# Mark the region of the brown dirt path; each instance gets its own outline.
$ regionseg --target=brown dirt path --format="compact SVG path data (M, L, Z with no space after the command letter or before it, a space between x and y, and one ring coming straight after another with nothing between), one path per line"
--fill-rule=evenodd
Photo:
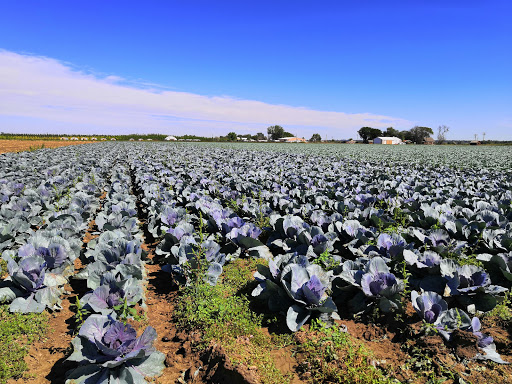
M199 335L189 335L177 332L176 326L172 321L172 316L174 308L173 302L176 300L177 292L173 289L170 276L161 271L159 265L147 265L146 268L148 272L148 288L146 292L146 297L148 324L154 328L157 332L158 337L154 344L155 348L166 355L166 367L160 377L154 380L158 384L177 383L184 373L189 369L194 372L202 365L199 354L193 352L192 347L194 336L199 337ZM193 380L197 384L203 381Z
M81 141L60 141L38 140L0 140L0 154L10 152L17 152L29 150L31 148L40 148L44 144L44 148L56 148L66 146L84 144L91 144L95 142Z
M62 303L63 309L51 315L49 323L49 331L47 337L42 341L34 343L30 348L25 360L29 369L25 377L17 380L9 380L8 384L21 383L39 384L58 383L65 383L64 373L71 367L63 361L69 353L70 349L72 336L69 329L69 320L73 317L74 313L70 310L70 297L65 297ZM67 290L71 290L68 285ZM74 301L74 296L71 301Z

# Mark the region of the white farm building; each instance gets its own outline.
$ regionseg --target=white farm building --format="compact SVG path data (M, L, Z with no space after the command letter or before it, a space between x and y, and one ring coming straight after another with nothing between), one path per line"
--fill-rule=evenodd
M402 142L403 141L399 138L395 137L378 137L373 140L373 144L401 144Z
M167 141L177 141L177 138L173 136L168 136L164 139Z

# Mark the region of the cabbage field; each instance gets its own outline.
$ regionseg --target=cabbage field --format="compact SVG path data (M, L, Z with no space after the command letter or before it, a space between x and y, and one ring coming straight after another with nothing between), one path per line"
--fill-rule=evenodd
M509 294L512 284L512 147L256 144L156 143L105 143L0 155L0 251L3 262L0 302L7 313L27 315L44 312L66 339L59 357L42 377L0 376L0 382L14 381L83 383L206 382L326 382L447 383L512 382L511 303ZM223 319L224 307L197 306L184 318L178 319L172 312L187 313L184 308L231 282L234 268L247 268L248 279L240 290L221 297L244 304L254 322L267 319L246 335L241 329L234 335L236 348L264 344L256 335L264 328L272 346L271 363L244 363L243 358L230 351L229 342L210 335L213 322L199 323L204 314L229 328L236 320ZM341 351L353 342L355 354L368 351L350 363L376 372L372 380L347 374L352 368ZM224 368L239 376L221 376L212 349L224 347ZM56 352L42 340L35 347L44 359ZM289 364L283 369L275 354L281 353ZM178 363L175 356L190 349ZM274 367L277 376L267 376Z

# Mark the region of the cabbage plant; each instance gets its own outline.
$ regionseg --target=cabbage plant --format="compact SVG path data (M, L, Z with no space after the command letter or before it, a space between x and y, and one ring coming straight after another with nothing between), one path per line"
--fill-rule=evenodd
M299 330L308 320L312 316L316 315L321 316L326 322L331 318L337 318L337 308L328 292L331 286L331 274L325 271L318 265L309 263L305 257L292 254L278 256L274 259L269 259L269 267L258 265L258 271L254 276L259 283L253 291L252 296L265 301L271 311L280 312L286 315L286 322L289 329L294 332Z
M379 257L375 257L369 260L362 257L354 261L348 260L342 264L342 272L335 276L344 282L344 286L336 285L337 296L344 298L348 295L342 293L348 291L352 286L357 288L361 291L353 295L349 303L356 312L361 312L367 310L367 303L377 303L383 312L389 312L393 310L398 309L401 303L401 298L400 294L404 288L404 283L393 274L383 258Z
M477 310L484 312L492 310L497 305L497 297L507 291L507 288L496 285L492 285L489 274L483 269L474 265L467 265L459 266L452 260L442 260L440 264L440 273L446 281L446 285L445 294L453 297L458 300L461 304L466 306L469 312L473 313Z
M189 278L198 272L204 272L206 281L211 285L215 285L223 270L223 266L226 261L226 255L221 252L221 248L214 240L207 240L198 244L193 236L185 236L181 238L180 243L171 247L171 252L163 261L166 265L162 266L164 271L172 273L174 278L181 284L190 284Z
M117 307L126 302L126 304L132 306L139 302L143 299L143 291L141 281L134 278L122 279L122 277L111 272L108 272L101 276L100 282L100 286L93 291L85 294L80 301L82 306L86 309L92 312L104 315L109 315L116 311Z
M487 360L502 364L509 364L508 362L504 361L496 351L496 346L493 341L492 337L482 333L480 320L476 317L470 318L466 312L456 308L452 308L442 313L437 320L435 325L437 330L446 340L450 340L453 332L458 329L473 333L477 338L477 347L481 349L483 353L478 353L475 357L476 359Z
M415 291L411 291L411 299L413 307L421 318L426 322L430 324L436 323L440 316L442 314L449 308L446 302L440 295L435 292L428 291L421 294Z
M293 305L289 307L286 313L286 322L289 329L293 331L298 331L312 315L332 314L338 310L332 299L327 292L330 287L330 276L318 264L312 264L305 267L298 264L293 263L285 266L282 273L281 280L283 287L293 301ZM324 315L322 319L327 319Z
M139 338L133 327L106 316L93 314L84 322L77 336L72 340L73 352L66 361L78 362L78 367L66 373L66 384L93 383L97 384L122 383L133 383L141 384L146 383L145 378L160 375L164 368L165 355L155 350L153 343L157 336L156 331L151 327L147 327Z
M61 297L64 290L62 286L68 281L65 278L57 274L47 273L45 260L39 255L24 257L17 264L13 259L9 259L7 264L9 277L2 282L0 288L0 302L11 303L9 308L11 312L17 312L26 313L33 312L40 313L46 308L54 310L60 309Z

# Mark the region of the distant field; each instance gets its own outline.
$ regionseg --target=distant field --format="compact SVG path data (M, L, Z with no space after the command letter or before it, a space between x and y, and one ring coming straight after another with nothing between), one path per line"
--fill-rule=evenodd
M24 151L32 149L40 149L44 144L44 148L55 148L65 146L83 144L89 144L92 142L60 141L36 140L0 140L0 153L13 152L17 152Z

